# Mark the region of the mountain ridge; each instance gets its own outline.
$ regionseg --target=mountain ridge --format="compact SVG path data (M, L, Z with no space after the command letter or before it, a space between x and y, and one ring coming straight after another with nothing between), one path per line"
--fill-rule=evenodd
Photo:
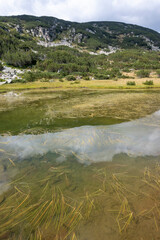
M87 23L78 23L61 20L53 17L39 17L24 15L18 16L0 17L0 78L8 82L12 79L12 82L32 82L37 80L46 81L54 81L54 79L60 79L62 82L64 78L70 81L83 78L84 80L101 79L111 79L128 78L127 72L143 70L142 75L149 75L151 71L155 71L160 69L160 33L153 30L136 25L110 21L94 21ZM23 68L20 74L19 68ZM14 71L9 69L13 67ZM18 68L18 71L14 68Z
M144 27L139 26L134 24L130 24L121 22L111 21L94 21L81 23L75 22L67 21L53 17L41 16L43 17L38 17L30 15L20 15L16 16L0 16L0 27L2 27L1 25L9 24L11 28L15 28L19 34L25 34L31 37L37 38L37 41L43 41L47 43L58 41L63 41L83 47L96 51L100 49L106 49L110 46L123 49L132 48L138 47L153 50L160 50L160 34L154 30Z

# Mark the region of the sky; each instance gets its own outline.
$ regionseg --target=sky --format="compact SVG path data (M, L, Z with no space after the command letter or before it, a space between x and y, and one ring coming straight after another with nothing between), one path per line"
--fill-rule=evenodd
M66 20L81 22L94 21L116 21L135 24L151 28L160 32L160 0L4 0L0 0L0 15L2 16L15 15L26 14L38 16L51 16Z

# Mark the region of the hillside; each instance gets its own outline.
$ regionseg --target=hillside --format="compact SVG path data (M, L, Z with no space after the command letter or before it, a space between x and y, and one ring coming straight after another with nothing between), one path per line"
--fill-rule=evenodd
M125 78L129 77L123 73L134 70L135 71L145 69L149 71L160 69L160 34L153 30L138 26L129 24L114 22L99 22L77 23L66 21L51 17L38 17L23 15L22 16L0 17L0 59L4 65L0 64L0 71L3 70L0 77L2 79L13 79L9 82L23 81L21 82L35 81L39 79L43 81L50 81L54 79L63 79L64 77L70 81L82 78L86 80L95 79L112 79ZM12 71L5 65L26 69L25 71Z
M76 44L80 46L85 47L89 49L96 50L104 48L108 49L108 46L119 48L129 48L142 47L148 49L155 49L160 47L160 34L153 30L142 27L135 25L116 22L97 22L81 23L77 23L61 20L51 17L36 17L32 16L22 15L23 16L0 17L0 26L3 30L7 31L15 29L21 36L25 35L36 38L36 40L40 40L49 43L55 41L65 41L71 44Z

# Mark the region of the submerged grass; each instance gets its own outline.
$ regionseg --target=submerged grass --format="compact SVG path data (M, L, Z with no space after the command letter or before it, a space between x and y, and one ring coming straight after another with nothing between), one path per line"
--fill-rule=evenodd
M14 190L11 194L3 204L1 204L0 213L0 239L3 239L5 235L15 238L13 236L19 237L19 233L21 232L22 239L26 239L26 233L28 235L27 239L33 239L33 236L41 236L41 239L51 239L50 237L52 234L52 239L66 239L75 229L83 217L82 212L84 205L84 201L78 202L70 201L64 197L62 192L58 188L54 188L50 193L50 197L43 194L37 201L34 200L32 195L34 194L33 192L25 193L23 192L15 186ZM51 232L49 237L47 232ZM44 191L47 191L47 187L46 187ZM23 226L23 231L21 227Z
M12 164L8 167L20 167L21 172L10 184L10 190L4 194L4 201L0 203L0 239L46 239L50 240L76 239L75 231L78 225L84 220L89 218L92 211L95 208L94 203L94 199L102 193L99 191L91 194L86 191L86 195L83 196L81 192L79 198L74 194L65 190L73 187L70 185L71 177L73 174L73 170L69 170L64 164L57 164L55 161L47 163L41 160L38 164L38 159L34 162L24 162L24 168L26 163L28 169L22 168L23 163ZM75 175L71 178L75 178Z
M20 163L16 162L15 166L8 161L9 168L19 168L19 174L10 183L10 188L7 192L3 194L4 198L0 205L0 239L6 239L11 240L20 239L65 240L63 239L71 240L84 239L82 235L86 233L87 239L104 239L105 229L112 232L111 239L135 239L136 233L138 238L147 240L151 239L151 234L155 240L159 234L160 228L160 167L158 163L154 165L149 163L146 168L146 160L138 162L133 158L129 158L130 162L126 161L123 155L124 160L113 161L113 163L104 163L94 164L87 166L82 165L77 162L75 156L66 162L58 163L53 160L53 154L44 156L40 160L39 157L30 160L26 160ZM143 232L144 225L147 225L147 229ZM99 237L95 236L99 232Z
M129 226L130 225L133 218L133 211L131 211L129 204L129 203L126 196L130 193L134 195L135 196L136 194L127 189L118 179L116 175L117 174L113 174L112 176L113 180L112 186L120 202L120 208L118 214L116 218L116 221L118 225L119 231L121 234L124 230L125 232Z

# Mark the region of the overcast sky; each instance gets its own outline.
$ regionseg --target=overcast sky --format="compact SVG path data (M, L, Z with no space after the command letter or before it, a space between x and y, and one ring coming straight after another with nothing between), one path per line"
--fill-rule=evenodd
M82 22L91 21L119 21L123 22L136 24L154 29L160 32L160 0L0 0L0 15L10 15L27 14L39 16L51 16L66 20Z

